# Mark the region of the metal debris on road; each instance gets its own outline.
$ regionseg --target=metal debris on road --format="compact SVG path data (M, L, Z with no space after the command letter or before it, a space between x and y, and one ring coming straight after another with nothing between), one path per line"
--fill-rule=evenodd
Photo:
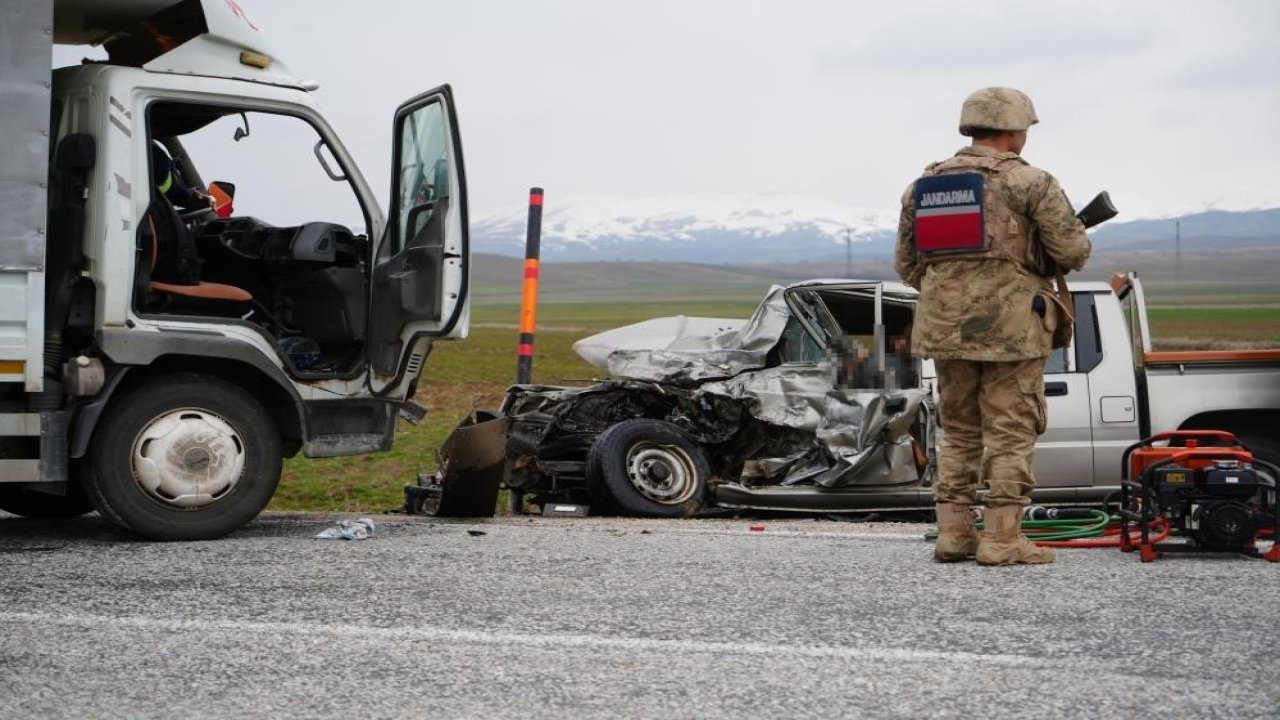
M374 535L374 521L369 518L347 519L339 520L334 527L328 528L316 535L315 539L364 540Z

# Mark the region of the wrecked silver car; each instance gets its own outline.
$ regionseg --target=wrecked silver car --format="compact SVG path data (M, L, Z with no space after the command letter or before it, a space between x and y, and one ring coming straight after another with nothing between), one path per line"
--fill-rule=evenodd
M650 320L582 339L573 348L586 360L607 371L612 379L583 387L513 386L496 416L485 420L504 429L502 485L510 490L514 503L590 505L591 512L663 517L688 516L708 507L834 512L867 508L915 508L929 505L934 466L935 413L928 389L928 369L905 351L917 293L906 286L892 282L812 281L771 289L749 320L676 317ZM450 472L445 468L428 503L432 507L447 505Z

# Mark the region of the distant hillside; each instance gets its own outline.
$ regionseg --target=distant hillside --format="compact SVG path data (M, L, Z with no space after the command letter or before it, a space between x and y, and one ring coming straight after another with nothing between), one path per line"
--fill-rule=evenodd
M1127 222L1105 223L1092 234L1098 250L1173 250L1180 224L1181 244L1184 251L1211 245L1216 248L1234 248L1280 246L1280 207L1265 210L1243 211L1210 211L1163 219L1144 219Z
M834 267L842 274L846 261L891 258L896 230L896 212L881 212L837 204L819 198L790 194L696 194L646 198L586 197L549 200L545 210L542 240L543 259L553 262L634 261L677 263L725 264L818 262ZM1176 218L1112 220L1093 232L1097 252L1173 251L1176 223L1181 221L1181 244L1183 251L1264 248L1280 246L1280 208L1261 210L1200 212ZM473 247L479 252L522 257L527 220L524 208L475 218L472 224Z
M844 261L759 264L719 264L640 262L543 262L539 296L545 302L627 302L696 299L719 300L757 300L771 284L783 284L818 277L850 277L870 279L897 279L890 258L855 257L848 272ZM1144 280L1153 300L1161 302L1183 299L1202 304L1235 304L1280 305L1280 245L1216 250L1191 249L1183 252L1179 262L1173 253L1156 250L1110 251L1100 243L1081 279L1107 280L1113 272L1136 270ZM520 258L478 253L473 260L473 297L476 303L519 303L523 272Z
M635 260L671 262L719 263L725 261L774 262L846 252L847 244L860 254L877 254L891 242L897 214L865 210L804 195L769 193L742 195L705 193L644 198L593 196L550 200L544 211L541 248L544 259L566 261ZM528 217L524 208L475 218L471 225L477 251L522 256Z
M551 302L630 302L656 300L699 298L757 299L772 284L801 278L793 272L782 275L769 266L721 266L691 263L601 262L586 263L549 261L542 264L539 294L541 300ZM517 258L488 254L474 255L472 280L474 300L480 303L519 302L523 275L523 261Z

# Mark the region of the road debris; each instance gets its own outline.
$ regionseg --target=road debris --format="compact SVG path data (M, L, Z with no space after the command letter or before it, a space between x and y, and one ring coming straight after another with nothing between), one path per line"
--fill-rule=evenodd
M373 519L367 518L360 518L358 519L345 519L337 521L334 527L328 528L316 535L314 539L339 540L363 540L373 536L375 527Z

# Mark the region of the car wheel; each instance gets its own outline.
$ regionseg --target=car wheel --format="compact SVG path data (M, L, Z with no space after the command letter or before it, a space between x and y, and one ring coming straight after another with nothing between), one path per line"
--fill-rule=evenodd
M280 440L275 426L261 404L244 389L214 377L186 374L160 377L114 401L98 426L91 448L92 464L87 485L91 500L104 517L132 532L155 540L197 540L220 537L251 521L269 501L279 481L282 462Z
M48 519L61 519L78 517L92 511L93 505L78 483L72 482L67 485L66 495L57 495L41 492L19 484L0 483L0 509L15 515L29 518Z
M590 447L587 458L588 481L604 487L621 512L644 517L684 517L695 513L704 505L710 469L704 452L695 439L674 425L663 421L641 418L615 424L599 435Z

